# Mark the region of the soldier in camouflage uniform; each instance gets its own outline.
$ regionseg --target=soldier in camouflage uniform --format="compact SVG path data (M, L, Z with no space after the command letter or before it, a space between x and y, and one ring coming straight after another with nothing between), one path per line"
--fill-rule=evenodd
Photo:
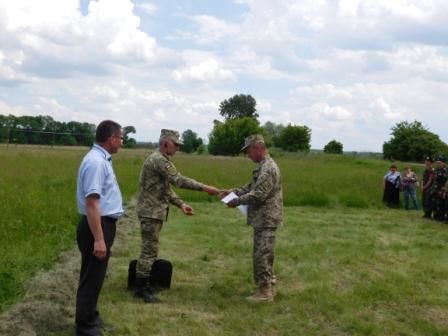
M238 196L226 204L230 207L234 207L240 205L248 205L247 223L252 226L254 231L253 242L253 265L254 279L257 286L256 292L251 296L247 297L248 300L254 302L269 302L274 300L274 292L275 276L273 270L274 255L276 235L277 228L282 224L283 210L283 197L280 171L277 165L269 155L262 135L253 135L246 138L244 147L241 149L247 151L247 156L259 165L256 168L253 172L252 181L245 186L231 190L224 191L221 195L222 198L232 191Z
M193 209L187 204L171 189L171 185L181 188L206 192L211 195L216 195L220 192L217 188L203 184L192 179L182 176L177 170L175 166L170 159L177 151L182 142L177 131L162 129L159 141L159 150L151 154L145 161L141 170L139 185L139 192L137 204L137 214L140 220L142 241L141 246L141 253L137 263L136 272L136 283L135 296L143 298L145 302L150 303L159 301L155 295L155 291L149 284L150 269L158 255L159 247L159 238L163 223L167 219L170 203L180 208L185 215L193 215Z
M443 221L445 214L445 200L443 196L444 187L447 181L447 172L444 160L445 159L441 157L436 160L436 167L434 173L434 177L433 182L430 189L432 206L434 218L439 221Z
M424 213L424 218L431 218L432 212L432 206L430 194L430 189L434 176L434 170L432 167L432 160L430 157L426 157L425 162L425 168L423 176L422 187L422 201Z
M447 224L448 222L448 169L446 168L447 179L443 189L444 208L445 217L444 220Z

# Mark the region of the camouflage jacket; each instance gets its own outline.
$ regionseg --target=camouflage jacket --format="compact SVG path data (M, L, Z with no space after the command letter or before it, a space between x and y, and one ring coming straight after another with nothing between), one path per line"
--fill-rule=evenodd
M239 204L248 205L247 223L255 228L276 228L282 224L283 210L283 196L280 171L277 165L268 154L253 171L252 181L244 186L233 190L239 197Z
M443 191L447 180L447 172L446 168L436 168L434 171L434 177L430 188L431 194L434 194L439 193Z
M425 168L423 175L423 179L422 186L422 190L426 191L427 190L431 187L433 176L434 178L434 170L433 168L427 169L429 168ZM425 188L423 188L424 187L428 184L429 182L429 185ZM430 181L431 179L431 183Z
M204 184L183 176L177 171L175 166L168 157L164 155L159 151L154 151L145 161L141 170L139 184L139 193L137 203L137 216L142 217L153 218L166 221L170 202L180 208L184 201L172 190L171 185L181 188L195 190L203 190Z

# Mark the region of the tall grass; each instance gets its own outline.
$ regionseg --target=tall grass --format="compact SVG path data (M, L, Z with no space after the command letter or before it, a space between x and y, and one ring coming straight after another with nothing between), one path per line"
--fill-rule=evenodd
M77 149L42 147L21 147L11 146L0 148L0 262L2 266L0 273L0 311L23 293L23 283L39 269L49 269L61 251L74 245L75 239L75 231L78 219L75 196L77 171L81 160L89 148L75 148ZM138 173L142 160L134 157L129 158L124 154L124 160L113 160L125 199L136 192Z
M382 208L382 179L390 164L383 160L341 155L297 155L291 154L274 157L280 168L282 174L284 193L284 205L291 206L343 207L358 208ZM251 178L251 173L255 166L250 160L244 157L206 157L178 155L174 160L178 169L182 174L196 178L205 183L213 184L221 188L229 188L239 186L248 183ZM187 200L198 201L205 201L210 199L206 195L189 191L180 190L177 192ZM416 164L417 172L421 170L420 166Z

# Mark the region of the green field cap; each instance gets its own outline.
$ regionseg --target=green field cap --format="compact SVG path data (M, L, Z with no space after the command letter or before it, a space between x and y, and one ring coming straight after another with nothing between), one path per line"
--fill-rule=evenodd
M175 144L182 145L183 143L183 142L180 137L179 132L175 131L176 130L162 129L161 132L160 139L167 139L172 140Z
M264 139L262 135L260 134L254 134L256 135L252 135L248 136L245 140L245 143L241 150L242 151L246 150L249 146L254 144L257 143L263 143L264 145Z

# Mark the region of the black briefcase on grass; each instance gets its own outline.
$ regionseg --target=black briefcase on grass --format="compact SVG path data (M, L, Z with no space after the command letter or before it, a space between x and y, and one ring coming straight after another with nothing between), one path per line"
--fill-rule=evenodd
M151 286L158 290L165 289L169 289L171 284L172 270L173 267L171 262L163 259L158 259L154 261L151 269L150 274L149 282ZM129 264L128 273L128 289L131 289L135 287L136 279L136 270L137 260L131 260Z

